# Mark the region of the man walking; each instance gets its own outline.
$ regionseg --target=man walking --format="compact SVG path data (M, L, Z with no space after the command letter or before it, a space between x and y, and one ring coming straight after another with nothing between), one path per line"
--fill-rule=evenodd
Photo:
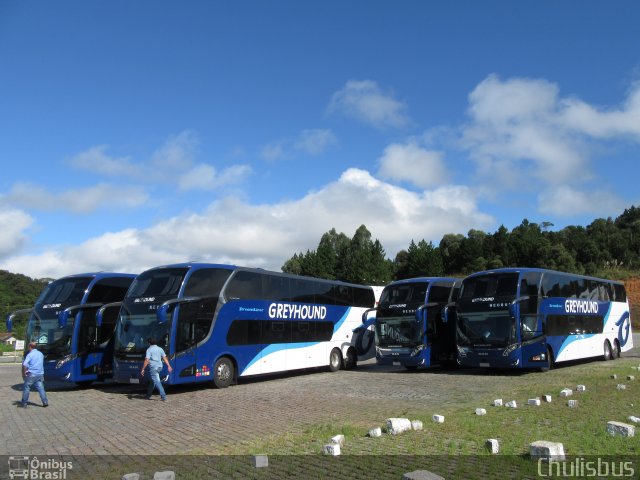
M48 401L44 387L44 355L38 350L35 342L30 342L28 346L29 351L24 360L22 366L22 374L24 381L22 399L19 406L23 408L27 408L31 388L35 387L39 394L43 407L48 407Z
M149 370L151 381L148 386L145 399L150 399L154 389L154 386L158 391L162 401L166 401L166 395L160 379L160 374L162 370L162 363L164 362L167 366L169 373L173 370L170 365L163 349L157 345L155 340L151 338L148 339L149 346L147 350L141 372L141 376L145 375L145 370L149 365Z

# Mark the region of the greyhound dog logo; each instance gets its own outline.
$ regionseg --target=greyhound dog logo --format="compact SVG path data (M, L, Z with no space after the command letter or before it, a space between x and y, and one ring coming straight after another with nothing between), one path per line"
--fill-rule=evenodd
M618 336L618 341L619 339L620 346L624 346L627 342L629 337L630 331L630 315L627 310L616 323L615 325L619 327Z

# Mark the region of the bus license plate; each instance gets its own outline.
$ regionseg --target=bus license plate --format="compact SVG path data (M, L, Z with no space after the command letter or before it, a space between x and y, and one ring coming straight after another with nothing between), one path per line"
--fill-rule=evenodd
M399 366L402 364L399 362L393 362L393 366Z
M141 381L137 378L130 378L130 383L135 384L139 384L140 382Z
M482 362L478 365L481 367L490 367L490 364L487 362Z

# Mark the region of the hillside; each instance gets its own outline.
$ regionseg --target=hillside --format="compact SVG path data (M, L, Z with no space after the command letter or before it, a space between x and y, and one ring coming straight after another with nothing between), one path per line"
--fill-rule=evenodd
M5 331L5 326L4 321L7 315L16 309L31 307L50 279L33 279L24 275L11 273L0 269L0 319L2 322L0 325L0 331Z
M625 281L625 286L629 300L630 305L632 322L634 330L638 331L640 327L640 277L632 277Z

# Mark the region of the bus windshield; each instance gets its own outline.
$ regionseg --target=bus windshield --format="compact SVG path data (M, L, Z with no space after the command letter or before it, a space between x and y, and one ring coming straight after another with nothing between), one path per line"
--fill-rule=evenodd
M384 347L395 346L416 346L422 343L422 334L421 323L416 320L414 314L398 316L396 311L385 312L379 308L376 316L375 331L375 335L376 345Z
M27 326L26 337L27 343L32 342L36 342L38 349L48 358L57 357L61 357L71 352L71 341L75 317L70 317L64 329L59 328L57 318L41 319L35 315L32 315Z
M426 294L428 287L428 282L412 282L410 283L398 284L385 287L381 295L380 302L379 301L380 306L387 306L393 304L416 304L419 306L425 302Z
M36 301L36 305L47 307L52 304L58 304L75 305L81 302L93 277L78 277L76 278L67 278L50 283L43 291Z
M516 342L515 323L508 310L472 313L458 313L458 344L466 346L481 346L504 347Z
M115 336L115 353L144 353L148 347L148 339L151 338L155 339L158 345L164 349L168 349L169 328L170 322L158 323L155 313L133 315L128 311L124 312L121 308L120 317L117 324Z

